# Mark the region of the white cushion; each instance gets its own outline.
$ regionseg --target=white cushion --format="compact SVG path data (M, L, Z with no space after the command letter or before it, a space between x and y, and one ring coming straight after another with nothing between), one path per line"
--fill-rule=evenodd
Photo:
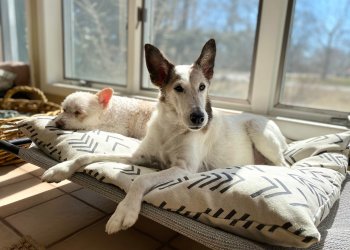
M345 177L348 165L350 132L324 136L297 142L291 143L285 154L286 160L292 164L291 168L261 165L239 166L188 175L154 187L144 198L145 201L161 208L176 212L202 222L245 237L267 243L284 246L307 247L320 240L320 235L316 227L326 217L335 201L339 198L342 183ZM138 145L139 141L121 135L98 131L66 131L60 130L50 125L51 117L39 117L22 121L19 125L20 129L36 143L38 147L53 158L59 161L70 159L82 154L95 153L132 153ZM130 184L137 176L156 171L152 169L138 166L132 166L111 162L97 162L82 168L78 171L84 172L104 182L113 184L127 192Z

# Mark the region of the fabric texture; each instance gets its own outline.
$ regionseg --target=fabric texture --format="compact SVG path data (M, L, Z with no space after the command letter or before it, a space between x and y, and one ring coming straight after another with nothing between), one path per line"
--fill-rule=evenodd
M52 121L52 116L39 116L23 120L18 125L19 129L34 141L42 151L57 161L63 161L71 159L87 153L116 153L127 154L133 152L139 144L139 140L128 137L118 134L96 130L90 131L76 131L62 130L55 127Z
M143 203L140 214L177 232L203 244L211 249L224 250L238 249L243 250L272 249L276 250L287 249L289 250L297 248L287 248L259 243L216 228L212 227L176 213L159 208L147 203ZM321 234L321 240L307 249L313 250L328 249L348 249L350 245L349 231L350 219L350 206L349 202L350 196L350 176L348 173L346 178L343 182L342 191L340 199L336 201L328 216L324 219L318 227ZM98 181L98 180L84 173L76 172L70 179L70 180L103 196L117 203L121 201L125 196L124 192L112 185ZM44 169L48 169L59 162L45 155L37 146L33 145L29 149L21 148L18 154L20 158L28 162L39 166Z
M348 164L350 132L325 136L292 143L285 153L286 160L292 164L292 168L259 165L243 166L237 166L189 175L154 187L144 198L146 202L158 207L165 209L242 236L271 244L283 246L307 247L320 240L320 234L317 229L320 222L326 217L335 201L339 198L341 184L345 177ZM50 125L50 117L42 117L23 121L18 125L24 133L33 139L39 148L56 160L60 161L73 158L80 154L104 152L129 153L133 152L139 143L137 140L101 131L62 131ZM153 169L110 162L99 162L83 167L78 171L84 172L101 181L115 185L127 192L130 184L137 176L154 171Z

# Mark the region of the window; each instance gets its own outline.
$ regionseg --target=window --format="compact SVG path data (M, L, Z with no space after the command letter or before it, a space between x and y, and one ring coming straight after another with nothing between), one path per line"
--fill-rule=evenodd
M249 1L239 0L216 1L212 0L181 0L177 1L169 0L145 0L145 7L147 10L147 19L144 25L144 43L151 43L159 48L176 64L192 64L198 57L204 43L212 37L216 39L217 43L217 55L215 65L215 72L211 87L210 94L216 96L247 100L249 99L250 86L252 75L253 62L259 9L259 0L253 0ZM143 66L144 75L142 87L147 89L152 87L147 72L147 67Z
M286 53L284 67L284 72L282 76L282 86L278 98L278 102L284 106L288 106L345 112L350 112L349 100L350 92L350 0L322 0L318 1L296 0L293 5L290 5L290 33Z
M63 0L64 58L64 77L67 79L74 79L87 82L93 82L113 84L126 85L127 81L127 4L128 0L107 0L103 1L93 0Z
M76 79L95 89L105 85L112 85L120 94L155 98L156 92L150 82L143 54L143 44L152 43L163 51L176 64L191 64L199 55L201 48L208 39L213 38L217 41L217 53L214 76L210 90L213 107L249 112L276 117L291 133L291 138L301 139L310 136L311 127L316 125L300 120L349 125L346 119L349 113L350 75L350 27L349 0L321 0L316 2L305 0L248 0L224 0L220 1L208 0L104 0L53 0L36 2L37 12L31 13L41 21L36 23L40 48L39 52L40 83L43 90L48 93L66 95L82 87L74 85ZM319 130L311 135L325 134L323 128L330 130L330 126L317 124ZM296 138L294 130L299 132Z
M10 0L1 0L0 5L0 13L1 18L0 22L1 26L1 40L0 45L1 43L0 59L3 61L17 61L28 62L27 41L27 28L26 23L25 4L25 0L18 0L14 1Z

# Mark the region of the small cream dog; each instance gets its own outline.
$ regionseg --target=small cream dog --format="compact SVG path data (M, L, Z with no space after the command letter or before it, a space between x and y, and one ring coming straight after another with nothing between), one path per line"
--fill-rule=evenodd
M67 96L62 103L63 112L56 117L54 121L57 127L64 129L77 129L90 130L99 129L105 131L118 133L127 136L139 139L144 138L146 131L146 125L151 116L151 114L155 107L151 102L144 101L126 97L117 96L113 96L113 90L110 88L105 88L95 94L84 92L76 92Z
M215 40L211 39L205 44L199 57L192 65L174 65L155 47L149 44L145 45L146 64L152 81L160 90L158 103L149 123L146 135L137 150L130 156L100 154L84 155L75 159L61 163L47 170L43 175L42 179L46 181L60 181L69 177L82 166L93 162L104 161L114 161L122 163L146 166L152 166L157 161L160 171L138 176L131 185L128 192L106 225L106 232L110 234L129 228L136 222L140 211L143 197L150 189L156 185L194 173L233 166L254 164L254 147L276 166L287 166L282 153L287 146L285 139L275 123L261 116L249 115L225 115L211 108L208 91L213 73L216 50Z

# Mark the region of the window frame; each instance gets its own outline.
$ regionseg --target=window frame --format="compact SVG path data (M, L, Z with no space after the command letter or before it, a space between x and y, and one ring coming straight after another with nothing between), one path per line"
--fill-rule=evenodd
M251 61L249 80L248 89L246 99L243 99L231 97L216 95L210 95L211 100L215 103L221 103L226 106L231 103L235 103L237 105L250 106L251 102L254 76L256 61L256 56L259 37L259 31L260 25L263 0L258 0L256 23L255 36L254 35L253 49ZM141 53L141 73L140 89L147 91L157 92L157 90L149 87L144 87L145 80L146 81L150 82L148 73L145 66L143 58L144 58L144 52L142 48ZM142 0L142 6L143 16L149 15L152 4L149 3L153 0ZM153 26L152 24L148 24L146 28L147 16L145 21L143 19L142 26L142 44L145 44L145 34L148 34L149 30L149 26ZM148 2L149 4L145 3ZM215 72L214 75L215 78Z
M126 85L109 84L90 82L87 84L78 80L70 79L65 79L64 66L63 20L63 6L61 0L53 0L49 1L39 0L37 7L37 13L29 13L32 15L36 14L40 17L34 27L30 27L38 32L38 47L42 49L38 50L39 58L34 63L34 67L38 68L40 73L39 78L39 86L47 93L57 95L65 96L77 90L96 90L103 87L113 87L118 93L129 94L138 92L139 73L134 74L140 70L136 62L139 61L140 52L138 47L140 43L140 26L137 22L137 8L140 6L141 0L132 1L128 1L128 27L137 27L134 29L128 29L128 41L127 48L128 52L127 59L127 80ZM36 45L32 44L32 48Z
M320 109L308 107L280 103L284 81L286 73L285 68L285 64L287 57L287 51L288 45L290 41L292 30L293 20L295 8L296 0L289 0L287 8L286 16L286 20L284 26L284 30L281 53L280 51L281 56L279 64L279 70L278 75L277 84L274 97L274 103L270 113L273 115L282 115L294 118L300 118L308 120L313 120L326 123L340 124L341 126L347 120L348 113L344 112L324 109ZM342 118L344 121L342 122Z
M88 87L92 87L92 86L97 84L98 85L107 85L112 87L116 86L117 87L122 87L120 88L126 87L127 82L124 84L117 82L114 83L110 82L99 81L97 82L93 80L85 79L81 79L67 76L67 72L66 67L67 64L71 64L71 60L68 60L66 55L66 51L69 51L73 55L72 51L74 50L72 45L68 46L67 47L64 41L67 37L71 38L73 36L69 33L68 37L65 31L66 26L64 18L70 17L69 18L71 22L71 14L73 10L73 1L69 1L61 0L61 9L62 15L61 19L62 25L61 23L62 29L62 36L63 62L63 79L66 81L70 81L77 82ZM129 7L130 1L124 0L126 1L127 9L128 11ZM73 28L72 27L68 27L68 33L72 32ZM65 2L70 2L68 3L70 4L65 6ZM66 14L65 15L65 11L70 12ZM128 12L127 14L127 21L128 19ZM129 42L127 38L127 45L128 43ZM128 33L128 28L127 31Z
M250 112L267 116L275 120L287 136L294 139L300 139L327 133L331 131L342 131L346 127L334 125L330 123L334 114L310 112L284 106L276 105L276 95L281 85L281 63L284 59L282 53L285 45L286 27L288 10L291 0L260 0L258 23L255 40L254 53L254 58L251 75L250 100L245 102L215 96L211 97L213 106L219 109L223 109L228 112ZM36 11L29 13L32 20L37 21L30 27L38 37L37 43L30 46L32 52L37 50L38 57L33 63L36 72L40 72L38 79L38 84L45 93L56 95L65 96L75 91L80 90L96 91L104 86L113 87L117 94L152 100L158 96L157 91L147 90L142 88L143 43L142 24L139 19L139 9L143 7L144 0L129 1L128 8L127 76L126 86L106 85L92 83L88 86L79 84L79 82L64 80L63 75L63 50L62 7L61 0L37 0L36 5ZM298 135L294 135L297 128Z

